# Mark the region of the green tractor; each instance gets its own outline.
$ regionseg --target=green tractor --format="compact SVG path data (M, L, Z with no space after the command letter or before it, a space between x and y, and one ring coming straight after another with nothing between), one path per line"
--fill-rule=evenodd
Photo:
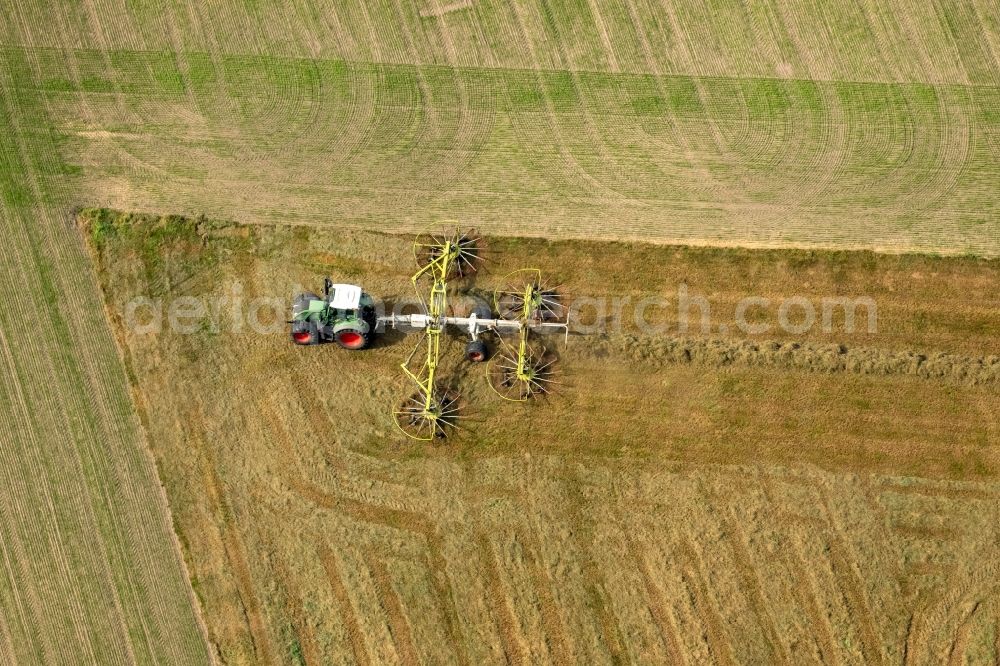
M377 321L374 300L357 285L335 284L327 277L324 281L324 294L322 298L310 291L297 295L292 303L291 338L294 343L300 345L313 345L335 341L340 347L350 350L360 350L368 347L374 337Z

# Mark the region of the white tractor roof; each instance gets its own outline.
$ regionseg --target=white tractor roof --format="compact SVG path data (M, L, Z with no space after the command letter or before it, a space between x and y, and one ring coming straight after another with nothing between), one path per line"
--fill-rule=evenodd
M343 284L331 284L330 306L336 309L355 309L359 307L362 293L361 287L355 285Z

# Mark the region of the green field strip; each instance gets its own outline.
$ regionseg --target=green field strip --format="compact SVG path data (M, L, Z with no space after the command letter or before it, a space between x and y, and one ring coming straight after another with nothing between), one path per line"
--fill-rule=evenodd
M64 174L41 94L10 85L27 68L27 58L6 58L0 81L0 110L9 129L0 139L0 182L5 195L1 217L6 239L0 250L5 270L0 285L5 305L0 321L9 375L3 393L18 397L11 413L16 422L4 438L5 471L16 476L4 484L5 529L15 536L8 544L21 551L5 571L7 588L17 591L17 598L5 596L4 607L17 608L17 624L8 627L15 658L24 663L41 654L43 662L85 660L99 663L185 661L204 661L208 657L165 511L166 507L125 386L120 361L103 315L90 263L68 215L69 204L45 186L45 180Z
M88 7L59 7L54 30L45 28L54 21L50 0L26 0L0 11L0 28L7 44L118 50L202 51L221 54L260 53L295 57L312 56L367 61L588 70L762 77L778 75L825 79L991 84L1000 78L998 20L995 8L987 2L906 4L900 3L792 3L770 0L749 5L727 1L693 3L605 0L536 0L512 6L492 0L421 0L412 3L384 0L359 5L265 2L201 5L196 13L177 1L147 6L97 3Z
M231 202L258 217L285 215L322 221L327 198L329 220L343 214L362 219L410 216L422 205L422 214L492 220L527 215L521 231L541 222L546 230L592 236L595 218L610 218L609 237L626 229L633 238L680 240L695 235L695 219L679 209L707 217L702 238L729 238L734 242L791 242L998 254L1000 238L995 232L1000 195L992 184L1000 151L1000 87L674 76L397 65L326 60L148 52L73 52L50 70L51 49L14 50L8 59L18 90L38 96L50 119L31 123L24 136L57 147L38 168L50 191L92 193L126 184L133 200L113 200L114 205L175 210L170 193L207 212L228 218L225 183L268 183L255 200ZM392 210L378 192L420 192L413 208ZM763 227L746 226L762 205L769 211ZM781 215L796 220L787 230L777 230ZM713 210L729 220L713 230Z

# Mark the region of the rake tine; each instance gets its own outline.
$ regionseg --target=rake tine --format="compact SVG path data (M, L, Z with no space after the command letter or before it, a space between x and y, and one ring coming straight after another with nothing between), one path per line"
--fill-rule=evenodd
M552 359L543 365L536 367L536 372L540 372L553 365L556 361L556 359Z
M529 385L533 385L537 387L537 389L543 392L547 392L546 391L545 387L538 381L534 378L529 378L528 381Z

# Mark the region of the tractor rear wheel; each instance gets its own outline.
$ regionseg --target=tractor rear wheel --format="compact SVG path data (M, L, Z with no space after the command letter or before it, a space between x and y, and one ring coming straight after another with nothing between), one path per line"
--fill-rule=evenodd
M369 339L369 335L355 328L346 328L340 330L335 333L335 340L340 347L350 350L358 350L363 349L368 345Z
M296 344L301 345L314 345L319 343L319 332L318 327L315 322L307 321L300 321L292 323L291 334L292 341Z

